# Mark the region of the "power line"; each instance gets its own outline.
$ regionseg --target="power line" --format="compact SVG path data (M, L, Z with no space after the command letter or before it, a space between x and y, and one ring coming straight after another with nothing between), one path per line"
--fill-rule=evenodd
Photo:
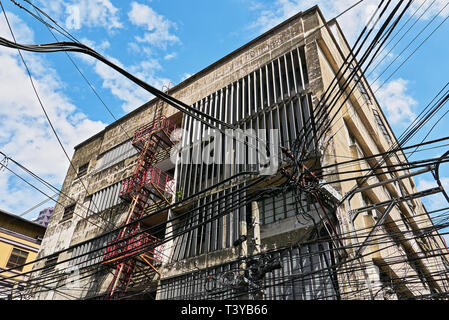
M55 193L53 196L44 200L30 208L25 211L18 216L22 217L34 210L40 207L44 204L51 200L53 200L53 202L58 195L58 193Z
M20 50L17 49L21 59L27 71L28 76L34 92L36 97L49 125L59 144L70 164L70 165L74 171L74 174L76 174L77 170L74 166L63 145L50 119L48 114L38 93L31 75L31 73ZM5 9L4 9L2 1L0 0L0 4L6 21L10 32L12 36L15 44L17 42L15 36L8 19ZM87 193L87 188L80 177L80 182ZM97 205L93 202L94 206L98 209Z
M195 230L193 229L198 228L206 223L210 221L210 218L209 220L207 219L208 215L206 215L206 219L203 219L196 215L195 219L197 218L197 220L195 220L189 217L189 214L193 213L195 211L188 211L187 213L182 216L186 218L186 220L189 219L188 227L183 230L184 234L190 230ZM257 198L261 195L257 195L253 197L250 196L246 196L235 203L235 204L232 208L236 207L237 208L241 208L239 207L245 206L252 200L258 199ZM175 237L179 237L179 234L173 234L168 238L165 240L175 239ZM357 256L357 259L346 261L345 261L339 265L343 266L350 262L356 261L358 258ZM356 244L351 247L353 248L357 248L357 246L364 246L367 244ZM385 40L389 37L384 35L380 36L379 39L383 39ZM215 217L211 217L211 219L213 218L217 218L227 213L221 213ZM350 268L351 272L355 272L353 271L357 269L351 265ZM332 235L330 232L328 241L330 240L334 240ZM308 193L313 194L313 190L307 190L303 190ZM387 167L388 166L382 167L380 163L377 167L377 169L378 169ZM196 194L195 196L199 196L205 192L203 191L201 192ZM150 230L154 230L154 228L150 228L143 231L142 232L148 231ZM237 191L240 192L244 189L242 188L237 188ZM345 238L341 237L338 237L338 234L337 236L338 240L341 240ZM142 248L137 248L135 252L139 252ZM286 189L284 188L279 188L278 191L282 191ZM389 31L391 31L395 28L391 27L390 26ZM388 155L393 153L392 149L388 153ZM209 205L209 203L205 201L204 205ZM201 223L195 224L193 223L197 221L199 222L201 221ZM339 252L337 250L341 249L342 248L337 248L335 252ZM66 261L59 262L62 263L66 262L69 260L64 260ZM330 268L326 268L326 270L332 269ZM217 185L212 186L217 188ZM174 222L175 220L174 219L170 222ZM323 207L324 214L325 213L326 213L324 209ZM434 228L434 230L439 230L436 228ZM405 235L402 233L400 233L400 235ZM396 20L396 24L398 21L400 20ZM373 171L376 170L376 168L375 167ZM178 219L182 219L179 216ZM332 266L333 269L336 266ZM414 167L417 168L416 164ZM441 225L437 227L440 227L444 224ZM406 260L409 261L413 261L411 260ZM34 271L38 271L40 270L36 270ZM101 247L100 249L97 250L101 250ZM425 162L425 160L422 161ZM417 162L414 163L417 164ZM318 209L315 210L318 211ZM387 242L388 243L391 241Z

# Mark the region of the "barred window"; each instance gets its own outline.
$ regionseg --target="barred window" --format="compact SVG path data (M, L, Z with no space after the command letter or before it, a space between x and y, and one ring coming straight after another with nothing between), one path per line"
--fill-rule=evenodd
M193 104L194 107L221 121L235 125L244 131L249 130L256 130L258 138L267 139L269 148L279 143L289 149L298 136L302 137L301 142L308 151L313 151L315 144L316 131L314 113L311 94L307 93L308 81L305 48L301 46L283 54L239 79ZM202 189L206 183L215 183L242 171L255 171L264 167L260 160L255 154L256 142L249 142L243 146L236 144L236 138L234 144L229 147L219 143L213 145L214 150L219 150L221 145L222 152L213 156L218 160L205 170L201 159L196 163L192 164L178 163L177 190L182 192L182 197L186 197ZM181 140L181 146L186 149L181 156L194 162L198 159L189 159L194 154L202 154L206 144L194 145L199 151L195 153L191 142L200 139L209 129L193 118L184 118L183 127L186 131ZM270 133L272 129L278 130L279 138ZM235 163L241 160L242 163Z
M86 174L88 170L89 163L87 163L79 167L78 172L78 177L80 177Z
M128 158L137 154L137 149L132 145L132 141L129 140L109 150L103 154L99 156L95 169L95 173L102 171Z
M62 221L68 220L72 218L75 208L75 204L74 204L67 207L65 207L64 212L62 219Z
M307 211L314 209L312 203L314 202L313 199L299 195L295 195L295 193L291 191L286 193L282 193L274 197L266 198L259 201L259 207L261 220L261 224L268 224L294 216L304 210Z
M120 200L119 194L122 182L119 182L98 191L92 194L88 212L89 215L98 213L113 207L121 203L121 198Z
M58 260L59 256L59 254L54 254L50 256L46 259L44 266L46 268L41 272L48 272L52 270L54 270Z
M6 268L13 268L18 271L22 271L23 267L23 263L24 265L28 256L28 252L26 251L20 250L14 247L7 263Z
M372 105L372 102L370 97L367 91L365 86L357 72L354 72L354 78L353 78L356 83L357 87L361 93L367 104ZM349 71L352 73L354 70L355 69L351 66L349 66Z
M391 136L390 135L387 130L385 125L380 116L377 110L374 109L372 110L376 121L380 129L388 143L391 144L392 142Z

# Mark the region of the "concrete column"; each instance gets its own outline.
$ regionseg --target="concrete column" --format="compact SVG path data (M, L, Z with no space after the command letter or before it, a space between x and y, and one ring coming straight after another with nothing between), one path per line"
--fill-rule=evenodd
M254 201L253 203L252 201L252 211L251 213L253 225L253 236L254 248L252 253L255 254L259 254L261 251L260 227L260 222L259 207L258 202Z
M242 258L246 258L248 255L248 241L243 241L239 246L239 257ZM240 237L246 236L247 238L247 225L246 221L241 221L239 225L239 229ZM242 276L244 275L244 271L246 268L246 263L244 260L240 265L240 269L239 273L241 277ZM248 296L247 294L240 296L240 300L248 300Z
M365 282L365 283L369 293L369 299L372 300L374 299L373 294L372 286L371 285L371 281L366 270L366 267L365 262L363 258L353 256L357 259L364 278ZM349 219L349 226L351 230L351 232L354 237L354 245L358 245L359 243L355 229L354 223L350 214L351 210L350 202L351 201L347 200L345 201L345 205L347 212L347 216ZM356 254L357 250L353 250L352 254ZM351 276L353 276L357 278L357 275L355 273ZM352 264L354 262L351 262L351 266Z
M367 267L367 270L368 280L373 288L372 287L373 295L372 299L375 300L382 300L383 298L382 294L377 294L377 297L376 295L378 288L381 288L382 284L380 280L380 273L379 269L376 265L372 264L371 265Z
M246 241L244 241L240 244L239 249L239 256L242 257L246 257L248 254L248 242ZM247 225L246 221L241 221L239 227L239 229L240 237L247 236Z
M260 254L261 252L261 247L260 224L260 215L259 206L258 202L254 201L251 205L252 206L251 210L252 224L252 228L253 232L252 236L253 242L252 247L251 245L252 250L251 254ZM256 292L258 293L253 293L252 296L253 300L263 300L264 298L264 293L262 292Z

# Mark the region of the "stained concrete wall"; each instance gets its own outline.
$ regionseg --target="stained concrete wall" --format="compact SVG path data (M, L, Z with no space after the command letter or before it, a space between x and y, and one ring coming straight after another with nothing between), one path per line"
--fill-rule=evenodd
M326 88L331 82L349 50L344 38L336 26L337 34L333 34L328 27L322 27L325 22L321 14L315 7L290 19L222 59L170 90L172 96L190 105L212 93L241 78L272 60L300 45L305 45L305 49L309 80L309 91L313 93L313 102L315 106ZM58 200L66 206L77 202L76 213L70 220L61 223L64 207L57 204L41 247L39 257L43 257L100 234L105 226L105 220L113 218L113 223L117 224L123 216L108 217L105 213L88 217L89 222L84 219L89 202L87 196L117 182L130 175L137 155L121 162L102 172L83 176L81 180L76 178L76 170L69 168L62 190L70 196L73 200L60 196ZM346 103L336 115L337 120L320 143L322 150L321 165L334 164L339 161L338 156L345 156L353 154L348 138L348 130L356 134L364 152L368 154L373 154L387 150L389 146L376 124L369 108L363 107L364 102L356 89L350 103ZM73 162L75 169L89 161L89 168L94 168L98 157L105 152L129 139L135 130L151 121L158 101L152 100L111 125L102 132L78 146L73 157ZM186 270L179 265L195 265L202 267L219 264L236 258L240 253L235 249L230 249L182 262L178 265L167 266L164 273L164 278L181 274ZM350 230L350 222L346 216L348 208L339 211L339 217L344 231ZM353 187L353 183L339 183L332 186L343 195ZM350 201L353 208L363 206L359 196ZM178 111L168 106L165 110L165 115L169 116ZM106 277L98 288L105 289L110 278ZM408 191L414 189L413 183L407 180L406 185ZM60 260L70 257L70 253L61 254ZM356 221L356 227L365 227L365 223ZM276 237L269 237L269 243L276 243ZM42 267L44 262L36 263L35 268ZM56 298L44 294L38 298ZM279 241L285 238L280 229ZM379 109L373 95L374 107ZM379 200L388 198L386 192ZM334 179L339 177L335 171L328 171L335 174ZM390 192L394 193L393 187L388 187ZM64 269L64 264L55 268ZM401 155L399 160L405 160ZM418 202L417 207L422 208Z
M63 206L57 205L48 227L47 233L38 257L44 257L95 236L102 232L94 224L103 226L106 218L99 215L89 216L88 221L82 219L87 216L86 209L89 205L89 200L85 198L93 193L117 182L130 175L137 155L94 175L89 174L90 170L95 167L98 156L116 146L128 140L135 130L151 121L154 113L154 108L158 102L153 100L111 125L104 131L78 146L75 151L72 161L74 168L69 168L62 189L72 200L60 195L58 201L66 206L77 202L75 213L72 219L61 222L64 211ZM297 18L285 23L274 31L266 33L255 41L238 50L172 89L169 93L176 98L190 105L255 70L273 59L298 46L304 42L304 28L314 28L318 21L315 10L311 10L302 17ZM314 85L320 85L318 65L310 64L310 78L314 80ZM80 178L76 178L76 168L89 162L89 170L87 175ZM307 60L314 61L312 57L315 49L314 41L309 41L306 48ZM169 116L178 111L168 106L164 115ZM70 252L60 255L59 261L70 257ZM44 261L36 264L35 268L43 267ZM66 264L60 264L59 268L63 269Z

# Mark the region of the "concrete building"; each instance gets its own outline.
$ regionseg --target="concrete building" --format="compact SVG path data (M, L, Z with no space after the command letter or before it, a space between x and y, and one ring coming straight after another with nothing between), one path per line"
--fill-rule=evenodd
M0 270L1 274L0 281L0 299L9 299L11 293L18 293L19 299L29 277L29 273L32 269L32 264L21 266L24 264L34 261L37 256L41 242L44 236L46 228L40 225L0 209Z
M326 22L317 6L294 16L169 90L170 95L209 115L243 130L254 129L258 137L229 140L220 132L214 143L199 143L212 133L204 124L155 99L138 108L76 147L72 161L79 171L69 168L62 189L70 198L60 196L50 222L38 257L47 257L35 264L34 283L29 289L35 299L102 298L183 299L410 299L446 292L448 283L444 275L447 271L445 259L427 254L432 250L447 250L437 232L417 237L420 231L432 224L418 196L399 202L402 196L418 194L413 179L378 168L377 175L359 185L360 190L336 209L332 209L356 183L344 179L363 176L361 172L342 174L338 172L374 167L375 159L361 160L342 167L336 165L344 159L358 159L387 151L396 139L366 80L359 74L353 82L358 84L353 92L346 91L340 99L342 109L318 113L316 106L350 51L347 43L336 21ZM145 232L143 238L131 237L149 252L131 246L133 264L122 258L128 253L112 244L123 236L116 228L133 220L132 216L140 204L128 188L146 149L140 140L148 130L158 126L171 129L158 131L157 141L165 141L151 161L154 165L145 175L152 182L145 185L145 204L139 214L140 224L130 224ZM308 169L322 168L320 188L313 193L303 194L293 187L280 189L285 179L288 150L301 148ZM46 285L56 289L36 293L47 265L60 278ZM265 138L271 151L266 162L250 150ZM395 156L385 159L388 165L408 162L403 153L397 151ZM174 164L170 159L171 142L184 150ZM318 121L325 121L335 117L331 127L322 136ZM385 223L375 228L362 252L357 250L379 219ZM222 161L205 163L201 153L190 152L199 145L211 159ZM183 129L176 142L167 140L175 127ZM206 145L215 146L212 155ZM164 179L155 182L155 174ZM224 139L222 144L217 144L219 136ZM216 123L221 130L227 127Z
M46 208L40 211L40 212L37 218L34 220L33 221L46 227L47 227L51 216L53 213L54 208L52 207L48 208Z

